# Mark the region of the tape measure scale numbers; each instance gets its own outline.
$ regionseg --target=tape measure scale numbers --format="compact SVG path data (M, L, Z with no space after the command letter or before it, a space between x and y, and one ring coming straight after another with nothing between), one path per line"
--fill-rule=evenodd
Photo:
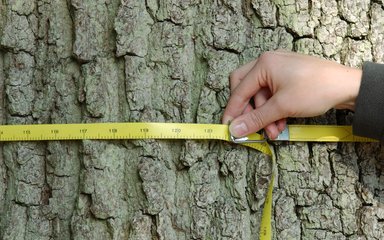
M187 124L165 123L86 123L84 124L47 124L25 125L4 125L0 126L0 141L31 141L54 140L71 140L94 139L178 139L210 139L229 140L228 128L226 125L212 124Z
M42 124L20 125L0 125L0 141L31 141L54 140L71 140L94 139L147 139L151 138L156 139L215 139L219 140L230 141L231 137L229 134L227 125L219 124L172 123L150 123L138 122L136 123L94 123L72 124ZM304 141L327 142L377 142L376 140L352 135L352 126L313 125L312 125L290 125L281 133L278 138L271 141ZM252 147L263 144L254 144L248 145L254 141L259 142L264 138L259 134L253 134L248 136L247 140L240 143ZM265 153L270 151L264 147L261 151Z
M15 125L0 125L0 141L32 141L55 140L69 140L98 139L100 140L115 139L212 139L228 141L233 141L233 137L229 135L228 125L216 124L173 123L147 123L140 122L136 123L95 123L73 124L49 124ZM306 141L329 142L351 142L355 141L366 142L376 142L376 140L365 138L357 137L352 134L352 128L348 126L306 125L289 125L285 131L283 131L275 141ZM275 158L269 145L262 135L255 133L241 139L240 144L253 148L271 156L272 160L273 171L265 200L260 227L259 239L272 239L272 229L271 225L272 211L272 196L274 181L276 170Z

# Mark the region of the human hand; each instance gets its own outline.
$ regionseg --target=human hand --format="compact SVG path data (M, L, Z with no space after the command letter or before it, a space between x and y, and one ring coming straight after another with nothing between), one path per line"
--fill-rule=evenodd
M244 65L231 73L230 78L231 95L224 113L222 120L224 124L231 122L229 129L233 136L240 137L256 132L264 128L270 140L276 138L286 125L286 117L311 117L320 115L332 108L354 110L354 103L359 91L362 74L362 70L344 66L335 62L314 57L285 51L265 52L257 59ZM254 108L250 102L252 98L254 102Z

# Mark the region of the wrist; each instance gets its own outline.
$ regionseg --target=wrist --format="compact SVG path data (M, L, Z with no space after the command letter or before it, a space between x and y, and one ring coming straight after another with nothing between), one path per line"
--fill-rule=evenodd
M362 73L362 69L350 68L349 67L343 71L342 76L340 76L339 81L341 84L340 88L341 90L340 94L342 95L342 99L340 99L341 101L336 105L335 106L336 109L348 109L354 111L355 109L355 104L359 91L361 83Z

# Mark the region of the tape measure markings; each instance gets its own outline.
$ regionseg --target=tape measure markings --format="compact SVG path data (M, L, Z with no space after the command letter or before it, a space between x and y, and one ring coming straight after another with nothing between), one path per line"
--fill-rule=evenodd
M146 139L150 138L159 139L206 139L229 140L228 126L219 124L196 124L152 123L86 123L82 124L47 124L25 125L4 125L0 126L0 141L31 141L54 140L109 139Z
M123 139L129 139L133 140L138 139L194 139L198 140L205 139L230 141L230 137L228 129L228 125L218 124L175 123L154 123L139 122L135 123L91 123L69 124L43 124L21 125L0 125L0 141L32 141L55 140L79 140L88 139L92 140ZM305 141L328 142L352 142L356 141L363 142L378 142L372 139L354 136L352 130L352 126L304 125L287 125L287 131L279 140L286 141ZM257 143L242 143L244 145L260 151L272 157L272 165L273 171L265 200L260 227L260 239L264 240L272 238L271 218L272 218L272 196L274 181L276 170L275 158L268 142ZM248 140L262 140L263 136L256 133L248 136Z
M109 139L145 139L149 138L162 139L206 139L229 140L228 126L217 124L174 123L140 123L91 123L69 124L46 124L24 125L4 125L0 126L0 141L30 141L53 140ZM281 140L292 141L341 142L373 142L377 140L352 135L352 126L316 125L288 125L289 139L284 138ZM253 134L248 138L253 139L262 139L262 136L258 134Z

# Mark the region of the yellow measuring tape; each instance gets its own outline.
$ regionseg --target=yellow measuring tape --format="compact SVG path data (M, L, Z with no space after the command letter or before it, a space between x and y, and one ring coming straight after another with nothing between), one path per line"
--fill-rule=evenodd
M93 139L97 140L118 139L212 139L228 141L233 141L228 130L228 125L218 124L169 123L149 123L139 122L137 123L95 123L73 124L44 124L22 125L0 125L0 141L33 141L56 140L74 140ZM289 125L279 136L275 141L304 141L327 142L368 142L377 141L372 139L359 137L353 135L351 126L309 125ZM273 172L271 178L264 205L260 227L260 235L259 239L266 240L272 239L271 215L272 211L272 196L274 181L276 170L275 158L269 145L263 135L255 133L244 138L236 139L240 143L271 156L273 163Z
M172 123L137 122L133 123L91 123L69 124L42 124L20 125L0 125L0 141L31 141L54 140L111 139L213 139L231 141L227 125L219 124ZM372 142L376 140L352 135L352 126L318 125L288 125L286 129L273 141L301 141L324 142ZM256 133L248 136L244 143L255 140L264 140L263 136ZM250 144L254 148L265 153L269 151L266 144Z

